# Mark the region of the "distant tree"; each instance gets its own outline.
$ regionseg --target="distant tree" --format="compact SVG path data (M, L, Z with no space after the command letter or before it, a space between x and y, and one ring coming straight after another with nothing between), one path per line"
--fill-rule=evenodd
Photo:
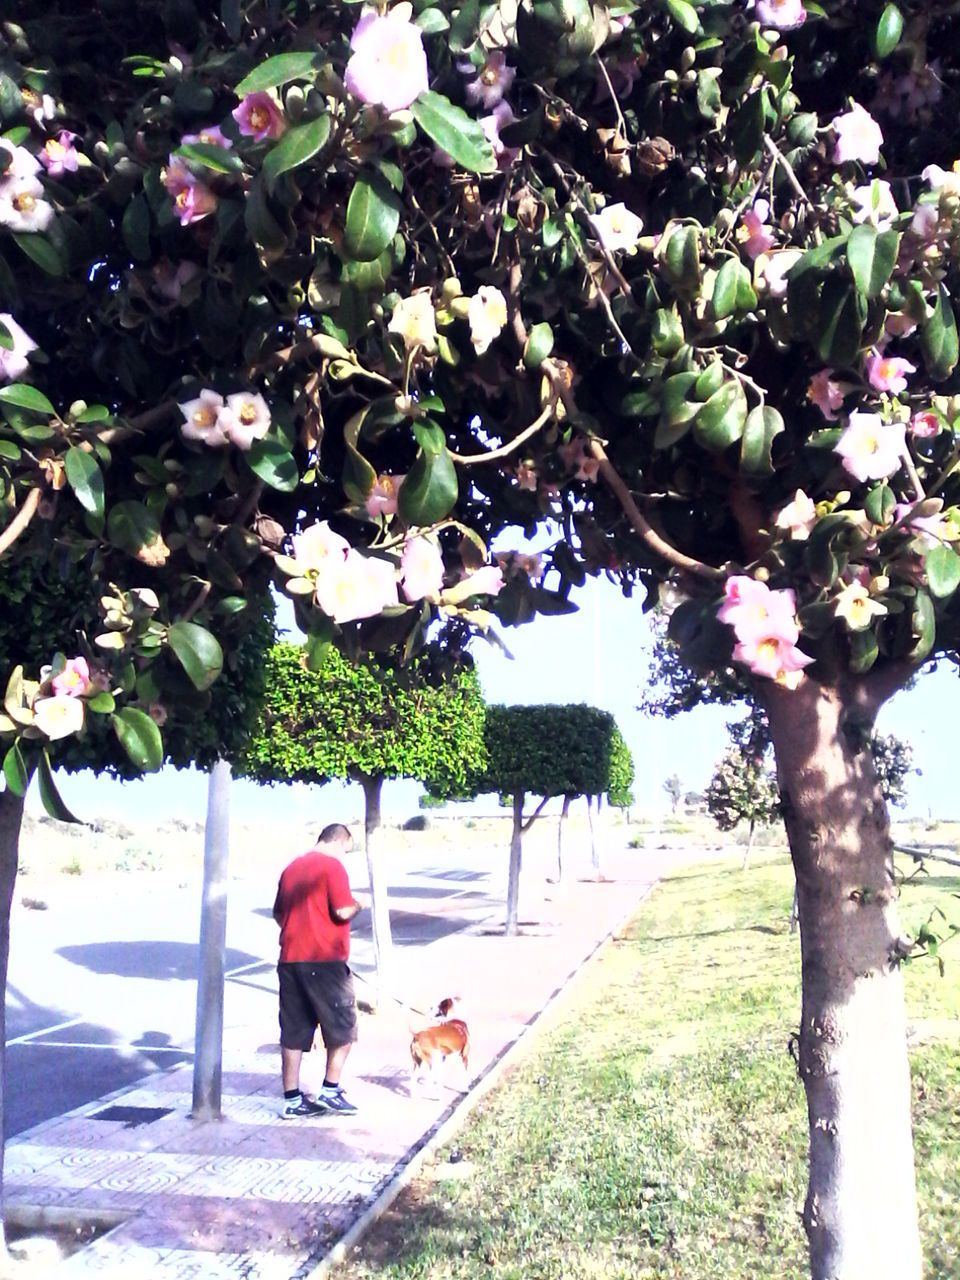
M361 784L365 799L365 849L370 880L378 995L384 994L392 982L389 906L379 852L382 783L387 779L413 778L442 793L464 788L468 775L484 768L484 706L476 674L467 658L455 672L437 662L429 651L405 666L386 658L365 657L352 662L331 648L318 672L306 669L302 647L282 642L270 651L267 669L267 692L254 734L235 762L239 773L266 784L300 781L321 785L333 779L354 780Z
M677 774L673 774L663 783L663 789L669 798L671 803L671 812L675 815L679 810L682 794L682 783L680 778Z
M894 734L874 734L869 742L881 789L885 798L890 805L902 806L906 800L906 781L909 773L920 773L913 765L913 748Z
M770 741L765 721L755 712L742 721L729 724L730 744L717 764L706 792L707 809L721 831L731 831L745 820L749 825L743 864L745 870L751 852L757 823L769 823L780 813L780 797L773 765L770 759Z

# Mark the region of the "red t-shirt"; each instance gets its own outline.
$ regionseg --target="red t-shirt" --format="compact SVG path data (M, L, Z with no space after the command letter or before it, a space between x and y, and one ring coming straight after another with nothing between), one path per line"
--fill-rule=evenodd
M349 958L350 925L333 919L332 912L352 905L354 901L345 869L338 858L313 850L291 862L281 875L274 907L274 915L280 925L280 963L345 961Z

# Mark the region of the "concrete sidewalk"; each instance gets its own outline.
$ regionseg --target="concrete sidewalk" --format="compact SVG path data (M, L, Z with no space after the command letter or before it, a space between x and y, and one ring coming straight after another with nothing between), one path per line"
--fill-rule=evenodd
M360 1107L357 1116L281 1121L278 1044L263 1042L265 1025L228 1027L224 1044L223 1121L202 1124L189 1120L193 1068L185 1064L21 1134L6 1145L7 1211L41 1210L52 1222L87 1216L119 1224L50 1272L59 1280L92 1275L142 1280L213 1280L224 1276L255 1280L299 1280L315 1271L329 1252L465 1101L465 1089L476 1087L606 938L631 917L657 877L688 859L677 851L626 852L606 858L607 882L574 881L521 902L521 935L504 939L501 912L421 947L398 949L399 989L411 1005L423 1008L446 994L460 994L471 1031L471 1083L451 1063L440 1087L409 1091L409 1026L423 1021L395 1004L373 1017L361 1015L360 1038L343 1078L348 1096ZM318 1088L322 1056L305 1057L303 1084Z

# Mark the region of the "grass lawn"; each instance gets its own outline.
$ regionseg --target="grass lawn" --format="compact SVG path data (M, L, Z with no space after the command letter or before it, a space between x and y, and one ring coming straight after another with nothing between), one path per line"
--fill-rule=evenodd
M482 1103L461 1133L405 1192L337 1274L352 1280L393 1277L525 1280L715 1280L749 1276L754 1280L801 1280L808 1275L800 1213L805 1192L806 1116L803 1093L786 1046L800 1011L798 940L787 932L792 877L785 857L765 854L745 873L732 861L680 872L659 886L629 928L570 995L523 1060ZM956 1280L960 1239L960 941L944 950L945 978L931 961L911 963L905 973L911 1022L917 1164L927 1280ZM924 884L905 888L900 910L905 930L917 928L937 904L960 923L960 880L935 873Z

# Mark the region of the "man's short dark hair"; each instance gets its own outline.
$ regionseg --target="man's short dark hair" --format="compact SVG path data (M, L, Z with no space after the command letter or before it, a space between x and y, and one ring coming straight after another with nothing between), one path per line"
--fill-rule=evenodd
M353 837L349 828L344 823L333 823L325 826L318 836L317 844L324 844L337 842L352 844Z

